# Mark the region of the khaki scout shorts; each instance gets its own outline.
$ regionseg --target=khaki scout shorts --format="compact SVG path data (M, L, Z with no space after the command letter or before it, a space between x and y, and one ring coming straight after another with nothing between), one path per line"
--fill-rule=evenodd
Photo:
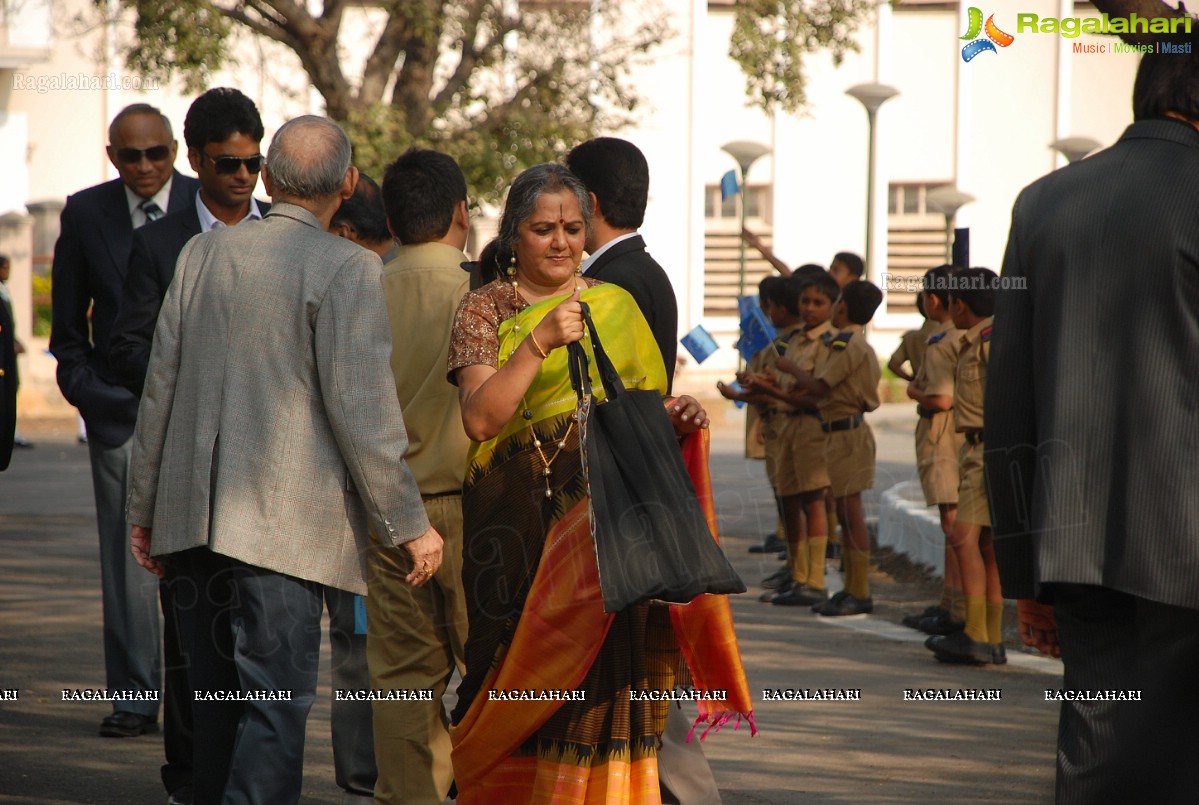
M771 422L776 436L768 444L774 443L774 487L779 496L789 496L822 489L831 485L825 462L825 436L816 417L804 414L794 416L776 415Z
M857 428L827 433L826 456L832 494L836 497L843 497L873 488L875 465L875 442L869 425L864 420Z
M952 411L937 412L932 418L920 418L915 430L917 469L927 506L958 503L959 471L959 453L965 437L955 431Z
M972 445L963 442L960 453L960 467L961 477L958 493L958 507L956 517L956 522L990 527L991 523L990 511L986 493L983 464L984 445Z

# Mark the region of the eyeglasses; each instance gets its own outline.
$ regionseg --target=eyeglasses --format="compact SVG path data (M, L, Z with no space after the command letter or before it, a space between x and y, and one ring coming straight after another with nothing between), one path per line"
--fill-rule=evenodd
M168 145L159 145L144 149L124 147L115 150L117 159L121 162L129 165L140 163L143 158L153 162L160 162L170 158L171 150Z
M260 172L264 157L260 154L249 157L238 157L230 156L212 157L200 150L201 157L208 159L212 162L218 175L232 175L237 173L243 164L249 173L255 174Z

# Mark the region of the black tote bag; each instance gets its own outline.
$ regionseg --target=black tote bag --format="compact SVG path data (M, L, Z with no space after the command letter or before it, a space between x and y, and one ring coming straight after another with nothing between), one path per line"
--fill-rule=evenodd
M713 537L684 464L672 423L658 392L625 388L612 362L605 353L585 302L582 310L594 350L596 367L608 399L598 404L593 395L586 352L578 342L568 345L571 380L577 394L582 464L590 498L590 518L605 612L616 612L652 599L684 604L705 593L724 594L745 592L746 588Z

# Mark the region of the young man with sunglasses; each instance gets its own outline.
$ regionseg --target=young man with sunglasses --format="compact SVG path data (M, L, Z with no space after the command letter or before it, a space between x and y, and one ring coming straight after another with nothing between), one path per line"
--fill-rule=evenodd
M199 189L169 214L138 229L134 236L118 312L110 335L109 358L118 382L141 397L156 320L179 255L192 236L222 226L233 226L244 220L261 219L270 206L252 199L262 162L260 144L265 129L253 101L234 88L214 88L199 96L190 107L184 122L184 137L190 165L199 177ZM179 634L174 580L169 576L160 586L164 623L164 748L166 759L160 774L173 803L189 803L192 789L193 725L191 702L193 686L189 682Z
M109 362L109 344L135 228L189 203L199 184L172 169L177 149L169 120L154 106L136 103L121 110L109 126L107 154L120 177L70 195L61 215L61 226L53 261L53 315L50 349L58 361L57 380L64 397L79 410L86 424L98 520L103 602L106 685L109 690L157 694L160 688L159 631L156 609L156 582L147 578L131 557L124 508L130 445L138 404L137 397L119 384ZM130 737L157 730L158 701L119 701L100 725L101 736Z

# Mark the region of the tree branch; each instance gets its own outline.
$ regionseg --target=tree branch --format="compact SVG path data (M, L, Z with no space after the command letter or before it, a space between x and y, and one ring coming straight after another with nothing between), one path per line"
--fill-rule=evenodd
M458 63L450 77L432 101L432 107L436 110L444 109L467 84L474 73L485 61L486 54L494 48L499 47L507 34L522 30L519 20L511 18L502 18L495 31L481 47L475 47L475 40L483 14L487 6L487 0L476 0L468 18L462 39L462 50Z

